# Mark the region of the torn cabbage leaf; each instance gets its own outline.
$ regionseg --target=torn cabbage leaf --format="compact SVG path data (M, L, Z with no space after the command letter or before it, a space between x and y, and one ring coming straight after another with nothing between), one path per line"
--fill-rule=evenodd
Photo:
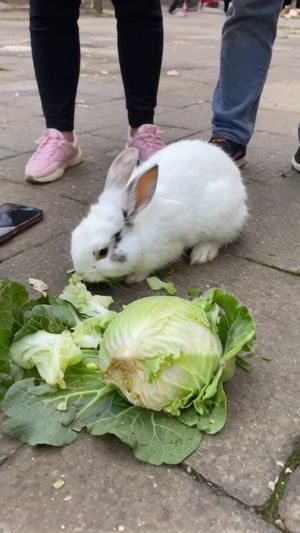
M108 308L113 302L113 298L109 296L93 295L88 290L78 275L74 274L70 279L68 285L64 289L60 297L62 299L67 301L73 305L80 315L87 317L102 316L109 312Z
M67 367L77 364L82 360L82 356L80 348L74 343L71 332L65 331L59 334L49 333L45 331L37 331L36 333L28 335L16 342L12 343L9 354L13 361L21 367L25 369L29 369L36 367L41 377L50 385L57 385L61 388L65 388L64 375Z

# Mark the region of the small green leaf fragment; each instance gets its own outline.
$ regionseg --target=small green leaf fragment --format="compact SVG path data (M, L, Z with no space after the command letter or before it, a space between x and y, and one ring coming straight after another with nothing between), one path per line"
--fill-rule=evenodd
M162 281L159 277L154 276L153 277L147 278L147 282L150 289L153 291L165 290L168 294L173 295L175 295L177 291L175 285L171 282L166 282Z
M52 487L57 490L61 489L65 484L66 483L62 480L58 480L52 484Z
M199 297L200 293L199 289L191 287L187 289L187 295L191 297L195 298Z
M269 362L273 360L272 357L266 355L262 355L260 358L265 361Z
M245 371L250 372L252 369L250 364L244 359L238 356L236 360L237 367L238 366L244 369Z
M172 276L175 275L176 271L177 273L177 268L174 266L173 266L167 271L166 275L168 276Z
M67 409L67 401L66 399L58 403L57 407L55 408L59 411L66 411Z

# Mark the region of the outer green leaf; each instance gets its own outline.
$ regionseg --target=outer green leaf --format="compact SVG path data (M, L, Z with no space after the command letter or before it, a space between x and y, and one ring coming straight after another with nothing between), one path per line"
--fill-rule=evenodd
M199 413L195 410L194 405L190 407L182 410L178 419L182 423L190 427L197 426L200 417Z
M175 295L177 291L175 285L171 282L166 282L162 281L159 277L154 276L152 277L147 278L147 282L149 286L149 288L153 291L165 290L167 293L171 295Z
M199 303L203 308L203 304L209 310L215 303L220 307L221 311L218 324L218 333L221 339L224 348L223 359L229 359L237 355L242 351L248 351L251 347L256 334L255 323L249 310L238 301L235 297L230 294L225 293L220 289L211 289L203 294L199 299L194 301Z
M7 279L0 280L0 402L6 390L10 386L13 381L11 374L11 362L8 354L11 341L17 330L21 327L23 322L22 309L25 303L28 299L28 294L23 286Z
M167 464L178 464L191 454L199 445L202 437L200 431L194 428L183 425L178 419L159 413L133 406L123 410L119 414L111 416L109 412L94 423L89 426L88 429L92 435L102 435L108 433L114 434L121 440L133 449L134 455L142 461L156 465Z
M3 402L3 409L8 418L4 425L6 432L11 436L31 445L44 444L55 446L61 446L75 440L78 432L84 427L97 419L105 407L103 399L106 395L116 394L111 388L102 382L99 371L91 370L80 364L68 370L66 374L66 389L60 389L47 385L40 379L27 379L17 382L9 388Z
M73 329L80 321L79 316L73 307L73 306L62 300L58 303L59 299L55 299L57 303L50 305L37 305L25 313L24 320L24 325L17 333L14 338L14 341L18 341L24 337L37 331L40 330L46 331L50 333L61 333L66 329Z
M197 428L210 434L214 434L221 430L224 426L226 422L227 414L227 401L225 393L223 388L222 383L219 383L217 392L213 399L212 403L212 407L208 415L199 417Z

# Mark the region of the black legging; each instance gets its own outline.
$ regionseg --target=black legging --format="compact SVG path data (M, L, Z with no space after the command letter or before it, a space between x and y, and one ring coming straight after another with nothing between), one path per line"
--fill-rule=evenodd
M74 112L80 65L80 47L78 25L80 6L80 0L30 0L30 25L32 52L35 72L47 128L55 128L61 131L72 131L74 127ZM153 122L161 65L163 45L163 27L160 0L113 0L117 22L119 60L124 85L129 124L133 129L143 124ZM99 20L99 31L101 31L101 20Z

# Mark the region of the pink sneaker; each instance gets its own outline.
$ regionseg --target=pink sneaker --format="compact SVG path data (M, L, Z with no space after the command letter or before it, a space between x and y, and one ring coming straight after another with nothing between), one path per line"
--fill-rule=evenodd
M186 17L187 15L186 10L182 8L177 8L170 14L180 17Z
M77 142L76 135L73 143L66 140L60 131L50 128L45 130L41 138L37 141L38 147L36 151L32 156L28 162L25 169L25 176L26 180L32 183L47 183L57 180L62 177L67 168L79 164L82 160L82 154Z
M159 129L157 126L150 124L144 124L138 128L136 134L132 137L129 130L128 137L128 147L136 147L139 151L139 160L144 161L148 159L152 154L165 147L165 145L161 139Z

